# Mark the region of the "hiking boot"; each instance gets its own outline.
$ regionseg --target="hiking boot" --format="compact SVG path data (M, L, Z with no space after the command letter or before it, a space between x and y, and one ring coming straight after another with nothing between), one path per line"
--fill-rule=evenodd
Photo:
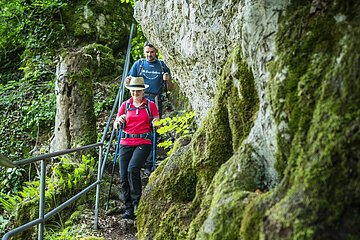
M134 215L133 211L129 210L126 210L125 213L124 213L120 216L124 219L129 219L133 220L134 219Z
M125 207L119 207L121 208L114 207L116 208L112 208L106 211L105 214L109 216L112 215L116 215L125 213L126 209Z

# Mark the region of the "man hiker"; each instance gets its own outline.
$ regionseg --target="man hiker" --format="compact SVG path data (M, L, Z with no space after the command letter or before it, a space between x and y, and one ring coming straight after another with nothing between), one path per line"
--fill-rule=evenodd
M158 51L150 42L145 42L144 47L144 53L146 57L145 59L141 59L135 62L131 68L128 75L132 77L143 77L145 82L149 87L145 91L145 97L149 100L154 101L157 105L159 112L161 118L162 113L162 104L163 98L162 94L163 90L167 91L173 89L173 84L171 80L170 74L170 70L164 62L158 59Z
M134 63L129 72L129 77L143 77L145 82L149 87L145 89L145 98L152 101L156 103L159 112L159 116L161 119L163 109L162 105L163 97L162 93L173 89L173 85L170 74L170 70L164 62L158 59L158 50L149 42L145 42L143 50L146 57L145 59L140 59ZM151 172L152 165L151 158L151 154L150 154L144 165L145 170L145 174L149 176Z

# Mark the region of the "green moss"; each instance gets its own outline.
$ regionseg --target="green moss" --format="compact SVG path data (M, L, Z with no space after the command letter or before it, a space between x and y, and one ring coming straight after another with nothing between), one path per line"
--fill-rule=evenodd
M278 60L272 64L273 78L269 83L268 92L271 97L271 102L279 128L277 170L285 175L277 191L251 205L247 208L253 215L245 215L242 231L247 239L356 239L360 233L354 226L359 220L359 194L355 193L359 190L360 181L359 174L359 150L354 148L360 143L360 112L358 108L360 103L359 78L360 74L358 64L360 57L358 52L360 31L358 18L353 18L353 12L360 10L359 4L346 4L339 1L333 1L309 16L311 5L295 5L290 8L282 27L278 34ZM336 16L341 14L347 21L335 22Z
M194 167L198 169L197 173L199 178L204 178L205 182L209 183L220 166L230 158L235 150L239 147L241 142L248 134L253 124L253 117L258 109L258 103L257 94L255 89L253 76L251 71L241 58L241 53L239 48L235 48L230 56L228 61L224 68L221 78L218 84L219 91L215 99L215 106L210 112L200 128L195 135L193 143ZM233 69L235 66L236 70Z
M231 62L226 65L224 69L224 79L229 78L228 82L232 83L231 90L231 94L227 100L227 110L229 113L229 122L232 134L232 141L233 149L237 150L240 146L242 142L248 135L252 127L255 114L259 108L259 100L255 85L253 74L249 66L242 60L240 48L236 47L233 51L231 58ZM236 68L236 70L231 68Z
M216 174L210 186L202 198L201 205L201 210L194 220L192 221L189 233L189 239L193 239L197 236L201 235L200 239L221 239L220 232L225 233L231 232L237 236L242 217L242 213L246 204L248 195L252 192L261 189L267 189L264 173L263 158L254 158L253 154L256 154L250 145L243 145L236 154L235 154L225 163L221 167ZM209 232L206 228L206 221L211 221L215 230ZM224 222L224 218L229 220ZM231 237L223 239L233 239Z
M112 49L106 46L100 44L94 43L83 47L84 53L90 56L91 58L92 80L94 82L108 82L114 79L118 73L118 69L116 69L117 64L115 63L114 54Z
M244 209L247 204L255 195L251 193L258 189L262 188L265 180L260 176L264 172L262 164L254 161L251 156L252 152L251 148L248 148L248 152L241 150L241 155L235 155L226 163L218 171L206 193L200 209L207 209L207 211L202 211L195 219L192 223L191 233L196 234L196 239L238 239Z
M150 177L149 182L143 194L139 207L138 214L136 219L139 239L164 239L160 236L166 236L175 235L180 231L186 231L187 227L181 219L185 219L189 217L185 214L181 216L177 216L173 205L186 206L190 204L194 197L195 193L196 175L189 161L191 157L190 145L184 147L179 151L173 154L171 158L164 160ZM165 222L172 223L169 225L165 224ZM188 214L193 214L190 210ZM173 221L174 217L178 221Z
M253 118L258 109L258 101L253 76L251 71L241 58L241 53L239 48L235 48L224 68L218 87L219 91L215 101L215 106L210 112L194 139L193 144L194 165L197 171L199 181L197 188L196 202L201 203L200 211L198 215L191 224L189 235L189 239L195 238L196 234L208 215L211 203L214 197L214 192L218 182L213 180L214 176L217 172L221 172L220 166L226 162L237 162L239 155L234 157L234 152L237 152L242 142L248 134L253 124ZM251 188L242 178L238 184ZM245 171L250 169L244 166ZM255 167L251 168L260 170ZM215 182L210 185L211 181ZM258 174L262 174L261 170ZM226 164L223 166L230 166Z
M159 231L156 232L154 239L185 239L188 231L189 224L194 214L191 211L191 203L183 204L185 203L176 203L171 205L171 206L162 216L162 220L159 227ZM181 211L178 210L181 209Z
M188 134L181 136L177 139L175 141L173 147L172 152L175 152L181 148L188 145L191 141L192 136L191 134Z
M132 19L133 9L130 3L123 3L114 0L100 1L92 1L80 0L82 1L70 2L62 12L64 24L68 33L67 37L73 40L72 44L79 45L77 44L86 45L96 42L100 44L106 45L113 49L119 50L121 48L125 48L127 44L127 38L133 18Z
M234 231L239 228L243 209L238 207L252 195L244 190L253 191L258 188L263 188L262 181L263 165L253 161L251 155L253 151L249 146L240 148L242 142L248 134L253 124L253 118L258 109L258 101L252 74L248 66L241 60L240 48L235 48L225 67L218 86L219 92L215 100L215 106L211 110L201 126L192 139L191 144L185 146L181 144L177 147L177 151L162 163L151 178L141 202L137 222L139 239L194 239L200 230L199 236L206 238L211 235L215 239L220 239L221 231ZM223 226L222 230L210 233L206 232L206 219L213 219L217 226ZM238 217L232 225L222 221L229 215ZM242 170L239 174L237 162L241 159ZM221 214L215 214L218 206L222 206ZM225 234L230 240L234 233ZM227 204L222 204L223 199L228 199ZM247 178L245 172L253 172Z
M264 215L267 210L269 193L261 195L259 197L255 198L248 204L247 204L243 214L243 218L241 223L239 240L240 239L252 240L263 239L262 232L261 232L263 228L262 222L263 218Z
M248 192L234 192L230 191L228 192L223 192L220 194L215 196L209 213L200 230L196 235L196 239L208 239L231 240L240 239L239 234L244 208L255 194L252 194Z

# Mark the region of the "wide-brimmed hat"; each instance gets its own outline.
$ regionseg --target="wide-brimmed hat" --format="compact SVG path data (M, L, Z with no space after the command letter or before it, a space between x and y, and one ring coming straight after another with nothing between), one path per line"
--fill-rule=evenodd
M141 90L145 89L149 87L149 86L150 85L144 84L144 78L142 77L132 77L126 80L125 87L131 90Z

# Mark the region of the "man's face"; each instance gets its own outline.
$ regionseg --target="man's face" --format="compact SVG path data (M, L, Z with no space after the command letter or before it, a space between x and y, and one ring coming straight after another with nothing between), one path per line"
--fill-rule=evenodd
M153 47L148 46L144 47L144 53L146 57L146 60L150 62L154 62L155 61L157 56L156 57L157 50Z

